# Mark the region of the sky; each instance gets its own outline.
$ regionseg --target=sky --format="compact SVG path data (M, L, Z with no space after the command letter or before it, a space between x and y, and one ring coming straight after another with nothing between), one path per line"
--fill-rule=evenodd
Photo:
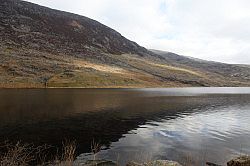
M237 63L250 64L250 0L69 0L28 0L28 1L52 8L83 15L96 20L116 30L129 39L147 48L167 51L176 53L182 55L208 60L230 63Z

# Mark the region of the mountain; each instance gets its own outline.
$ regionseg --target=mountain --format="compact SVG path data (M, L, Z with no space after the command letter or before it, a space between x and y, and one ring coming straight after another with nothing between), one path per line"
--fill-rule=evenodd
M42 87L46 86L51 87L173 87L196 86L250 86L250 70L249 66L225 64L221 63L205 61L188 57L182 56L172 53L154 50L149 50L126 38L116 31L96 21L83 16L56 10L19 0L0 0L0 87Z

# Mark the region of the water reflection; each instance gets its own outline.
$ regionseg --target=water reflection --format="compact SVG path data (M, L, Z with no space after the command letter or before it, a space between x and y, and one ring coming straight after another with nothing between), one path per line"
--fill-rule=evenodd
M233 155L240 153L250 153L250 95L247 93L250 89L241 90L229 89L226 93L224 87L222 90L217 88L213 89L199 89L188 88L186 89L149 89L131 90L125 89L121 90L117 89L60 89L38 90L0 90L0 135L1 141L8 139L12 141L21 140L25 142L32 142L36 144L41 144L45 143L57 146L60 146L63 139L67 138L78 142L77 152L80 156L78 160L82 160L84 155L79 154L90 152L90 142L94 139L109 149L100 152L99 157L105 157L116 161L119 153L121 165L128 160L139 158L170 159L182 161L190 155L197 162L201 162L204 158L215 162L222 163Z

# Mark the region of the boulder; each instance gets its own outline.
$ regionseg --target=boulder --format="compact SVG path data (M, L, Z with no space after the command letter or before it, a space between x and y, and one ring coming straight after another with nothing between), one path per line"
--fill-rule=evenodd
M140 163L134 162L130 162L125 165L127 166L143 166L145 165Z
M111 161L107 160L89 160L84 163L80 165L84 166L117 166L117 164Z
M250 166L250 156L242 156L238 157L229 161L228 163L227 161L227 166Z
M211 162L206 162L206 165L209 166L222 166Z
M166 160L154 160L156 161L152 161L147 163L141 163L143 164L134 162L130 162L125 166L180 166L182 165L178 163L178 162Z

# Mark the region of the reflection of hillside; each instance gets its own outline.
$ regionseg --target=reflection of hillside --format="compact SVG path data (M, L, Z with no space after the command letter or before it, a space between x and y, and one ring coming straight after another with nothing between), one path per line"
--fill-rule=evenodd
M27 90L9 91L0 94L2 99L0 105L1 109L0 116L1 123L0 134L1 141L8 139L15 141L22 140L25 142L33 142L38 144L45 143L60 146L61 142L64 138L76 140L79 144L78 151L80 153L89 151L89 146L92 139L99 140L108 147L111 142L118 141L123 135L134 129L150 121L157 121L173 119L184 115L201 111L205 111L212 107L225 107L239 104L243 104L249 101L249 96L245 95L238 95L226 96L220 95L216 97L204 96L183 97L179 96L175 96L169 97L165 96L157 97L152 97L145 95L143 91L106 90L95 90L91 89L87 90L72 89L66 90L59 90L54 89L50 90L31 90L27 92Z

